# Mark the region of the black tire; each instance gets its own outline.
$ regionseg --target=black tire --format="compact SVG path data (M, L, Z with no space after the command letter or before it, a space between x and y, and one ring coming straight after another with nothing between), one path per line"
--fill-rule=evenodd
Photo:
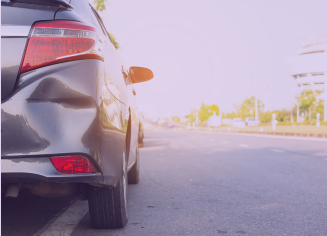
M128 183L131 184L135 184L139 183L139 151L137 146L136 155L136 161L135 163L128 173Z
M123 228L128 222L126 198L127 196L127 170L126 159L123 162L123 170L118 183L117 183L116 187L109 188L107 187L96 187L89 185L88 192L88 200L90 217L92 222L93 227L99 229L110 229Z

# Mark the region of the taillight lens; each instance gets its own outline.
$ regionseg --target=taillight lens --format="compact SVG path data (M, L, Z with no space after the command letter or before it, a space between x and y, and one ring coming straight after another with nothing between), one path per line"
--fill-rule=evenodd
M50 21L48 22L40 22L33 25L30 36L27 43L23 60L20 71L22 73L40 67L58 63L66 61L84 59L98 59L103 60L102 51L103 53L103 44L96 29L90 26L78 22L70 21Z
M94 173L98 172L91 161L87 158L83 156L62 156L58 157L52 157L50 158L54 166L60 173L69 174L85 174Z

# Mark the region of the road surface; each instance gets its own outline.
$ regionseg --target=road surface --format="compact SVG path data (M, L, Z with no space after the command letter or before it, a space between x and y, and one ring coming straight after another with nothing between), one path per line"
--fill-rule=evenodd
M320 139L300 138L269 136L189 131L145 131L144 148L140 149L141 182L137 185L129 185L128 202L129 224L122 230L96 230L92 229L86 201L75 200L74 196L54 199L40 198L23 191L17 199L2 198L2 235L16 236L57 235L89 236L98 235L211 235L292 235L327 235L327 141Z

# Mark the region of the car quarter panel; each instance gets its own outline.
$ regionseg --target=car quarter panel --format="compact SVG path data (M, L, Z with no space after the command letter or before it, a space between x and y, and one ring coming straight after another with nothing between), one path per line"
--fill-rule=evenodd
M2 38L1 41L1 98L2 100L8 97L12 92L14 88L19 70L20 65L26 44L27 38Z
M60 9L56 14L55 19L63 19L78 20L88 24L94 25L102 36L104 40L104 62L105 66L104 73L104 79L107 88L114 97L126 105L129 109L130 113L126 113L128 117L125 117L126 123L129 118L128 114L130 114L131 120L131 138L129 146L128 161L128 166L130 167L136 159L137 137L139 127L138 114L135 99L132 90L132 85L129 75L128 77L129 70L124 64L117 50L112 43L109 37L103 22L95 13L87 0L73 0L69 3L74 6L74 10L64 9Z
M74 61L58 64L41 68L22 74L19 79L18 88L12 96L2 103L1 112L2 137L1 141L2 147L2 159L23 158L77 154L85 154L99 167L104 176L102 184L114 186L118 180L122 166L122 158L127 128L125 117L127 110L126 105L117 100L108 90L104 81L104 63L98 59Z

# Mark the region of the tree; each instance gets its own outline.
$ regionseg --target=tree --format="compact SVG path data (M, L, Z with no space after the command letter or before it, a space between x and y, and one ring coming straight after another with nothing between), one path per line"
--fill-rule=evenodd
M244 100L241 105L234 105L236 109L238 116L239 116L243 119L247 117L252 116L254 115L255 107L255 98L256 97L252 96L251 97ZM259 99L258 102L259 110L258 108L259 113L261 112L264 106L264 105ZM251 115L251 111L252 109L252 113Z
M270 123L272 120L272 114L275 113L271 111L267 111L263 113L260 115L261 124L262 123ZM277 118L279 117L277 116L276 116Z
M197 109L196 111L196 109L192 109L189 115L185 116L189 121L189 122L193 123L191 122L195 122L196 118Z
M229 119L237 118L238 117L237 113L235 113L234 111L230 113L224 113L223 112L222 117ZM235 107L235 104L234 105Z
M199 110L195 109L192 109L189 115L186 116L187 120L188 118L190 122L194 122L196 120L196 116L198 113L199 120L200 122L204 122L208 120L210 116L212 116L215 111L217 115L219 114L219 110L218 106L214 104L210 106L211 105L208 105L202 104L200 109Z
M317 101L317 106L315 108L316 113L320 113L320 117L323 121L324 119L324 100L319 100L321 101Z
M309 111L309 123L311 126L312 120L311 122L312 111L317 104L316 98L320 93L321 92L313 91L310 89L305 89L307 90L303 90L301 94L297 97L298 102L300 103L300 107Z
M96 9L100 11L106 10L105 9L105 2L108 0L94 0L93 3L96 4Z
M208 120L210 116L213 116L213 114L215 111L218 116L219 110L219 109L217 105L213 105L209 106L209 105L202 104L200 109L198 113L199 118L200 122L203 122Z
M105 2L108 0L94 0L93 3L96 4L96 10L101 11L105 10ZM120 48L119 44L116 40L116 39L113 34L112 34L108 32L107 33L108 35L116 49L119 49Z

